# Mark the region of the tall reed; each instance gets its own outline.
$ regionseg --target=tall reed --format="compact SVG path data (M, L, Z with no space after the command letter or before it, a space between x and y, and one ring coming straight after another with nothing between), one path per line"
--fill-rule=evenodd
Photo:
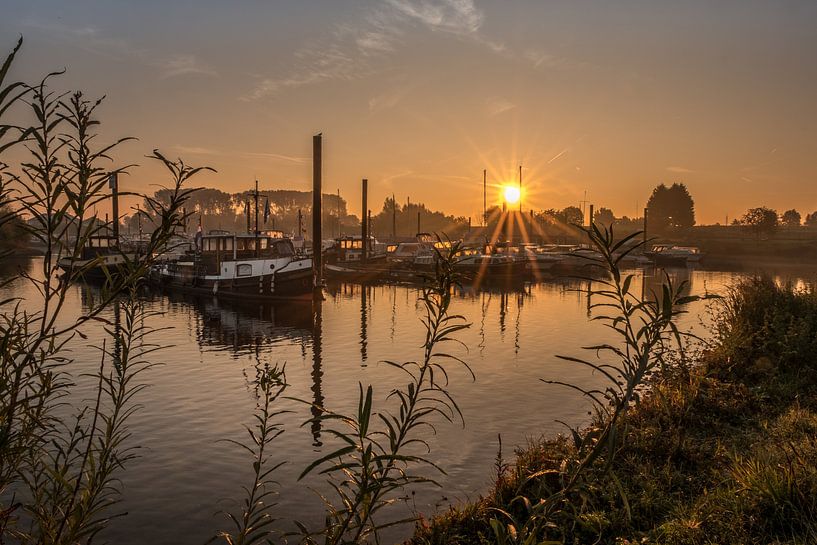
M626 413L639 399L652 376L668 367L671 354L684 350L683 337L689 335L678 328L676 318L685 312L685 305L713 295L686 296L686 282L675 284L667 274L658 289L642 294L633 289L635 274L622 273L621 262L642 246L638 231L617 241L612 228L594 224L583 230L594 252L586 254L587 265L595 270L594 278L584 278L592 283L587 294L591 299L592 320L602 322L618 341L583 347L597 359L563 356L559 358L585 367L604 379L605 387L591 388L558 380L543 380L578 391L592 403L594 417L587 427L570 427L571 455L563 461L560 468L539 471L522 480L514 504L520 506L516 515L505 509L496 509L497 515L491 523L495 538L502 543L560 543L566 528L557 524L580 516L585 502L581 498L589 496L595 484L595 471L600 470L610 475L612 482L617 482L612 469L625 431L622 427ZM534 483L545 491L538 501L530 501L523 492ZM617 487L626 505L627 499L619 483Z
M135 407L132 399L142 388L135 378L151 365L145 358L157 348L147 342L146 314L136 297L136 288L156 255L162 252L175 229L183 224L182 206L190 192L181 186L198 171L155 152L152 157L163 163L173 177L170 203L156 205L155 212L161 220L144 253L127 257L117 271L109 270L99 295L77 314L66 312L70 290L90 267L103 264L98 260L61 274L60 259L77 259L88 240L106 227L92 210L109 198L106 191L109 172L121 172L124 168L110 169L111 153L128 138L97 147L99 121L95 113L102 100L86 101L81 93L60 94L49 87L58 74L49 74L34 86L4 83L20 42L0 69L0 120L17 105L33 119L28 127L0 124L0 153L20 144L28 156L16 170L1 161L0 226L24 214L30 220L22 224L23 235L38 240L45 251L36 275L23 271L6 282L28 282L36 296L25 300L13 297L0 302L0 531L22 543L89 543L114 515L111 510L118 500L117 471L132 457L126 424ZM102 360L95 376L96 396L90 405L76 407L76 416L69 418L55 408L66 401L74 383L68 349L77 340L86 338L83 327L93 322L107 324L109 341L101 347ZM120 321L105 318L111 308Z

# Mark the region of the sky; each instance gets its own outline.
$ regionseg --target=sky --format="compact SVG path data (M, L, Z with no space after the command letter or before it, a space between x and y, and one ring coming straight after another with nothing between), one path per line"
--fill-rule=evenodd
M121 183L124 190L151 191L166 181L158 167L144 156L155 148L194 165L209 165L219 172L202 175L195 183L233 192L252 188L257 178L262 188L311 189L311 135L324 135L324 192L340 191L353 213L360 213L360 178L369 179L369 201L376 214L389 195L478 220L482 211L482 170L488 169L489 204L498 200L502 183L516 183L519 164L523 165L523 207L536 209L561 208L586 200L621 215L638 216L656 183L685 182L694 198L699 224L730 221L751 207L796 208L804 215L817 209L817 2L810 0L659 1L655 0L233 0L0 0L0 52L10 50L20 34L25 42L11 76L31 82L56 69L68 70L53 83L60 90L82 89L89 97L107 96L100 111L102 141L132 135L139 139L120 148L118 163L139 163Z

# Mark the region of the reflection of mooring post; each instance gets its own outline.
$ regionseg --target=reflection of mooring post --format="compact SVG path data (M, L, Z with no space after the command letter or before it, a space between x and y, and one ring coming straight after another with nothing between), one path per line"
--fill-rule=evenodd
M368 256L368 222L367 213L368 209L367 204L368 179L362 179L362 201L361 224L362 261L363 263L367 262Z
M313 310L312 314L313 322L313 364L311 376L312 380L313 404L311 410L313 418L311 425L311 430L313 438L313 446L318 447L323 446L320 439L321 427L321 422L319 418L323 412L324 400L322 392L322 379L323 375L322 366L322 303L321 299L315 298L313 301Z
M321 199L322 195L321 190L321 178L322 174L321 170L322 156L322 134L313 135L313 191L312 214L312 251L313 273L313 289L316 296L321 294L322 286L322 250Z
M114 301L114 336L113 363L118 373L122 374L122 338L120 308L120 302L118 299Z
M367 287L365 284L361 286L361 330L360 334L361 340L361 359L362 365L365 365L367 361L367 343L368 339L367 334Z

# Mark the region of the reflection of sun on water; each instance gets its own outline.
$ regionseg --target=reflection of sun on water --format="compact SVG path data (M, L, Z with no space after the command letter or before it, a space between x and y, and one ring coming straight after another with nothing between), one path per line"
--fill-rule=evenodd
M505 186L503 191L504 199L508 204L514 204L519 202L521 195L519 187L510 185Z

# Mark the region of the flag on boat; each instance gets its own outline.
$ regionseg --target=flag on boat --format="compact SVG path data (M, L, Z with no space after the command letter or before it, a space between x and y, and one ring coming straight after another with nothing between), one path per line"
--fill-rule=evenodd
M264 214L264 223L266 223L267 222L269 218L271 213L270 208L270 202L268 197L267 197L265 205Z

